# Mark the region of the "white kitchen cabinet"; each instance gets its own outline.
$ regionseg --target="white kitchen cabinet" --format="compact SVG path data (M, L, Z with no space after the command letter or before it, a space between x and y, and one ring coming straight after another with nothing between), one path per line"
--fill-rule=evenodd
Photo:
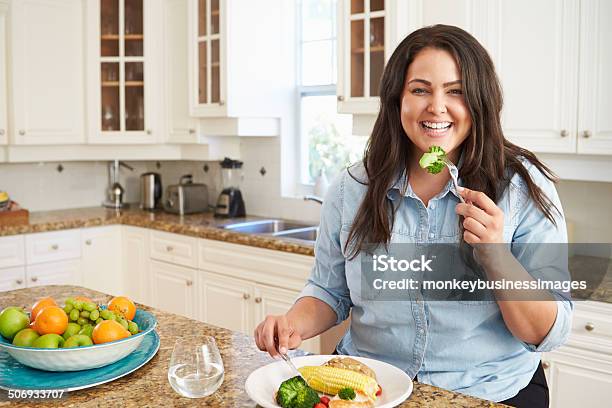
M146 229L129 226L122 226L122 260L123 258L122 270L125 286L124 293L131 299L143 304L149 304L150 298L149 271L150 264L149 255L149 239L150 231Z
M572 331L566 344L558 349L548 353L543 353L542 360L549 387L551 408L561 408L581 406L600 407L607 406L612 394L610 390L612 386L612 305L600 302L584 301L576 301L572 324Z
M577 134L578 142L577 149L578 153L595 154L612 154L612 101L612 48L612 30L609 22L612 17L612 2L605 0L581 0L580 5L580 31L579 86L579 105Z
M200 307L199 319L207 323L243 333L248 335L252 335L253 321L253 286L250 282L204 271L200 271L200 288L198 288Z
M283 102L283 92L287 92L292 72L283 41L283 20L289 17L288 8L283 5L283 0L266 0L254 2L249 0L189 0L188 21L189 46L188 50L189 108L192 116L216 119L202 121L203 136L275 136L279 134L279 119Z
M158 120L163 117L161 100L162 90L160 71L162 61L159 44L163 40L160 28L162 24L160 0L135 1L127 0L92 0L87 2L86 16L87 26L87 70L89 143L131 144L138 143L153 144L163 139L160 133L162 123Z
M0 268L12 267L25 265L26 262L25 257L25 239L24 235L14 235L12 236L0 237Z
M16 266L18 267L0 268L0 292L24 288L26 287L25 266Z
M196 312L196 299L195 284L197 270L154 260L150 260L150 302L152 306L164 311L181 315L191 318L195 318Z
M81 234L82 262L82 278L83 286L95 290L117 296L125 293L125 285L124 280L128 273L123 273L122 266L122 241L121 226L108 226L88 228L83 229Z
M337 85L338 111L343 113L364 114L377 114L379 107L379 86L384 67L399 41L406 35L411 27L415 27L418 23L416 12L423 6L415 9L415 3L404 0L391 1L375 0L370 1L358 0L338 0L337 9L338 22L337 31L338 56Z
M80 258L81 256L81 230L76 229L67 230L27 234L25 238L26 263L29 265L43 263Z
M82 285L82 280L80 267L81 263L80 259L66 261L52 262L30 265L26 265L26 286L30 287L50 285L74 285L78 286Z
M21 0L11 2L10 13L11 40L10 55L7 59L11 64L12 99L11 124L13 135L12 140L16 144L37 145L82 143L84 139L84 77L82 7L84 3L80 0Z
M579 0L560 1L554 0L537 1L520 0L511 3L496 0L492 5L498 12L495 16L498 21L489 25L490 32L486 35L497 39L500 54L497 59L497 70L501 80L504 92L503 128L507 138L521 146L534 151L568 153L576 151L576 142L578 98L578 68L580 61L578 44L579 36Z
M189 41L188 28L186 22L188 18L188 0L167 0L164 4L164 41L165 49L164 68L166 104L167 143L192 143L196 141L198 121L189 114L189 95L188 64L187 66Z
M7 91L7 62L8 53L7 49L8 39L8 9L9 5L7 1L2 0L0 3L0 145L6 144L8 141L7 105L8 92Z
M151 231L150 258L162 261L192 268L196 268L198 264L198 258L197 254L198 248L198 242L197 238L184 235L159 231Z

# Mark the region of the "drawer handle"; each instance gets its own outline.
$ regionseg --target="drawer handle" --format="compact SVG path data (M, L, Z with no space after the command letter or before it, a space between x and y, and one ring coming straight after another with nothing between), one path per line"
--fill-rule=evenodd
M38 278L36 277L32 277L31 280L33 282L37 282L38 280Z
M262 302L262 298L261 297L257 297L254 299L255 303L259 303L258 304Z
M542 365L543 369L548 369L550 366L549 362L545 361L542 361Z
M585 330L589 331L590 332L594 330L594 328L595 328L593 323L589 322L587 322L585 326Z
M243 299L246 300L248 300L250 298L250 294L246 293L243 294Z
M186 283L187 286L189 287L193 285L193 281L191 280L187 280Z
M93 242L89 239L85 241L86 246L87 245L91 245L92 243Z
M171 246L166 246L166 250L167 252L171 252L175 249Z
M51 247L51 249L55 251L59 249L59 245L57 244L53 244Z
M23 280L21 279L17 279L16 282L16 284L21 285L23 282Z

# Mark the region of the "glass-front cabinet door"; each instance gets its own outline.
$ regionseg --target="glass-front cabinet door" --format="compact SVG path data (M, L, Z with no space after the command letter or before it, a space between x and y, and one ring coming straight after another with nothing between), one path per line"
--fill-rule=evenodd
M380 82L387 56L388 44L388 29L386 3L390 0L338 0L339 29L339 64L337 89L338 93L339 111L350 113L376 113L378 106L378 102Z
M190 36L189 67L191 82L194 86L190 87L190 113L195 116L213 116L222 115L225 111L225 101L223 85L224 80L222 41L224 10L224 0L189 0Z
M95 72L93 77L98 79L96 101L92 101L98 108L93 119L97 124L95 142L148 142L153 136L150 124L151 120L146 113L150 111L149 103L151 99L148 93L151 79L147 76L150 61L146 55L148 38L145 22L147 16L145 0L99 0L96 22L99 29L96 51L97 66L93 68Z

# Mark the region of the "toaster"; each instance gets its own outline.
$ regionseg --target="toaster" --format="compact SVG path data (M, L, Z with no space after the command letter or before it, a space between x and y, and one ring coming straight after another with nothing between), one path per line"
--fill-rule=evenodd
M193 183L190 175L181 177L179 184L170 185L165 189L164 209L168 212L182 215L208 211L208 189L205 184L197 183Z

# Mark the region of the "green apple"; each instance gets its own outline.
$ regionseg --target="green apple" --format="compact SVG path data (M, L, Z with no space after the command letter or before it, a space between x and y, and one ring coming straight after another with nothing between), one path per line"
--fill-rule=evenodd
M89 336L81 334L75 334L66 340L64 344L63 348L69 348L93 345L93 341L92 340Z
M57 334L46 334L39 337L32 343L32 347L39 348L58 348L63 346L64 342L64 338Z
M21 330L28 327L30 322L28 316L22 308L16 307L6 307L0 314L0 334L4 337L10 340Z
M70 337L76 334L81 330L81 326L79 324L72 322L70 322L62 336L66 341L69 337Z
M25 347L32 347L32 343L38 338L40 337L38 333L33 329L29 328L25 328L20 331L14 336L12 344L16 346Z
M94 327L90 324L85 324L78 333L78 334L85 335L91 338Z

